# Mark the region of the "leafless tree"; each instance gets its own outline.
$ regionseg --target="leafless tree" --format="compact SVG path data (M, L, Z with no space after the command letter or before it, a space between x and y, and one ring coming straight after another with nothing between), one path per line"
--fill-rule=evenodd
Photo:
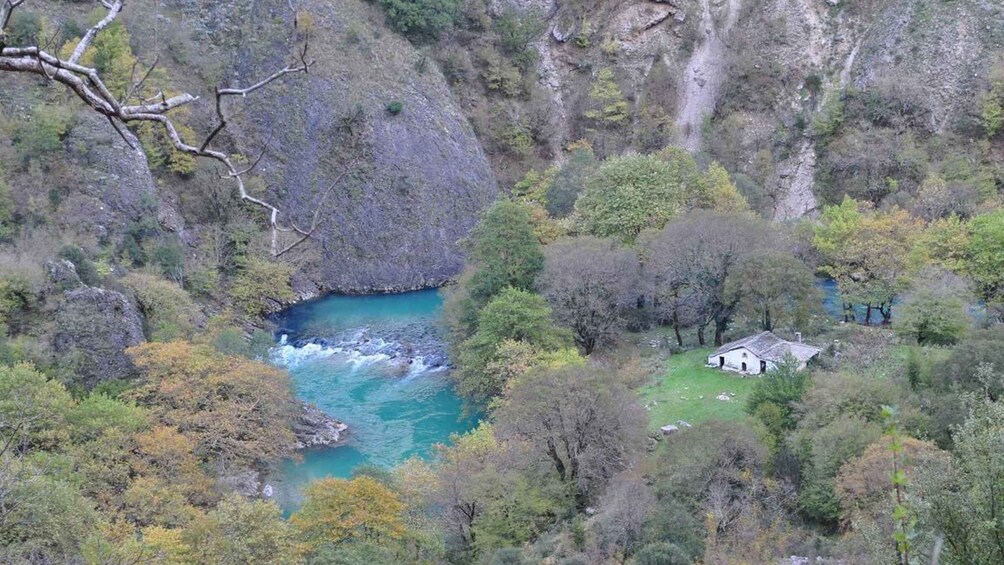
M133 140L123 130L125 126L144 122L161 124L175 149L186 154L215 161L223 167L222 177L235 183L241 199L264 210L269 216L272 256L278 257L306 241L317 229L324 200L346 175L339 175L323 193L308 226L300 226L290 217L281 220L281 210L269 201L252 195L246 190L244 178L258 163L265 151L246 168L238 168L226 152L213 148L213 144L228 125L225 101L232 98L243 98L290 74L307 73L314 62L308 57L309 42L305 40L291 63L252 85L242 88L215 88L216 122L206 137L198 142L184 139L169 116L173 110L196 103L198 97L188 93L168 97L162 92L144 100L139 93L157 65L156 61L144 72L134 72L134 80L121 98L116 97L107 86L96 68L83 65L82 58L97 36L116 20L124 8L125 0L98 0L107 11L102 19L88 29L67 57L63 58L53 54L46 45L11 46L6 44L6 29L14 11L29 0L0 0L0 71L34 74L67 87L92 109L102 115L133 149ZM280 234L289 234L292 240L280 241Z
M619 247L614 242L587 236L555 242L545 249L545 267L537 279L539 290L550 304L557 322L571 329L578 345L588 354L601 342L614 336L623 325L623 311L637 300L638 263L634 251Z
M645 483L645 479L636 470L630 469L615 476L607 490L600 499L598 505L599 511L590 522L590 529L595 534L598 555L594 555L595 562L612 562L615 556L629 556L643 543L643 531L646 519L657 503L651 488Z
M695 210L683 218L673 220L661 231L644 242L646 260L644 267L644 273L656 298L665 301L672 310L674 325L679 328L677 321L682 311L696 324L699 343L704 346L706 326L713 325L715 345L721 345L725 332L732 323L742 294L725 292L725 283L744 256L755 251L766 249L779 244L779 235L763 222L744 215L731 215Z
M497 427L503 438L526 444L547 460L562 482L575 485L578 503L583 506L608 483L611 477L629 467L643 444L647 418L636 397L627 387L598 368L586 366L536 370L521 378L513 388L507 403L496 412Z

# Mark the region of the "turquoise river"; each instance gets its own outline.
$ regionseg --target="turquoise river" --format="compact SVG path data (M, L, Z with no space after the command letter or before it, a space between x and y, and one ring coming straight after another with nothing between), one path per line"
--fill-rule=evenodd
M429 457L435 444L448 441L450 434L467 430L475 423L463 415L461 400L454 393L447 370L444 347L438 331L442 302L437 292L432 290L390 295L362 296L332 296L291 307L276 320L279 326L273 361L289 371L298 396L349 425L345 443L333 448L306 450L300 462L288 461L276 476L269 479L276 499L287 513L300 505L303 487L312 480L328 476L348 478L362 464L388 468L413 456Z

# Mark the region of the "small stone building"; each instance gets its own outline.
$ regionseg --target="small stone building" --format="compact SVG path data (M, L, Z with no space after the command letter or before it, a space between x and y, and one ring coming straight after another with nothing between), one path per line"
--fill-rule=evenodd
M719 348L708 357L708 366L730 371L753 375L761 374L774 369L789 355L796 359L800 368L804 368L809 360L819 354L821 349L802 343L800 333L796 342L784 340L767 330L726 344Z

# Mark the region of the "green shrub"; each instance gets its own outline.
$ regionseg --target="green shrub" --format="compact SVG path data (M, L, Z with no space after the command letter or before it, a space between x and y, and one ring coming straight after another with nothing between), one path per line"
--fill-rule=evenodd
M391 115L396 115L400 114L403 109L403 104L398 101L393 101L387 104L386 109Z
M248 262L235 278L230 290L230 295L234 305L239 311L249 317L256 318L273 312L295 300L296 296L291 287L290 278L292 270L288 265L253 259Z
M189 273L186 277L184 282L186 290L197 296L201 296L210 298L214 296L219 286L220 280L220 274L215 268L206 268Z
M42 22L40 17L37 13L30 11L17 10L13 14L10 21L4 31L8 32L8 45L21 47L32 46L38 43L38 35L42 28Z
M184 252L180 241L175 239L160 243L154 248L152 255L152 261L160 270L163 275L168 278L179 283L183 282L184 264Z
M12 198L10 189L3 176L3 168L0 166L0 243L7 242L16 234L17 228L14 221L15 204Z
M766 428L780 438L784 432L794 428L796 421L794 412L795 404L801 400L810 383L810 373L799 370L795 359L788 359L774 370L768 372L756 382L747 401L746 411L763 422Z
M638 565L688 565L692 562L692 558L685 551L673 543L658 542L649 544L641 548L635 555L635 563Z
M101 278L94 264L80 247L73 245L64 245L57 253L57 257L71 262L74 266L78 276L83 283L89 286L96 286L100 284Z
M510 98L518 96L523 90L522 76L518 68L491 47L478 52L484 66L482 73L487 88L492 91L497 91Z
M15 143L19 150L22 158L26 161L33 157L50 153L62 149L63 140L72 128L74 117L70 109L64 106L41 104L33 108L30 123L25 127L19 129L15 137Z
M22 277L7 275L6 278L0 278L0 337L6 333L17 334L27 329L30 324L28 316L31 310L35 307L39 297L38 293L33 290L29 282Z
M1004 83L1000 83L995 86L990 93L983 97L981 105L981 118L982 118L987 137L992 139L1004 126Z
M121 282L132 291L144 317L147 337L152 341L171 341L191 337L195 330L199 312L198 308L187 293L177 284L146 273L132 273L123 278Z
M493 27L498 36L503 51L510 56L515 64L523 70L527 70L537 61L538 53L530 46L534 39L546 28L546 24L541 16L536 11L524 12L511 7L503 12L494 22Z
M441 32L454 23L462 0L380 0L380 5L384 9L387 23L394 30L417 40L424 40L435 39Z

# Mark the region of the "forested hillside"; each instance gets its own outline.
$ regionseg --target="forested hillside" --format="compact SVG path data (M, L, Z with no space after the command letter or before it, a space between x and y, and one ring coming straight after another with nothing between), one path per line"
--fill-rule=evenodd
M0 562L16 564L484 564L489 565L859 563L1004 564L1004 403L1004 5L994 0L155 0L0 0ZM450 380L474 425L422 456L312 482L298 507L279 508L272 489L278 473L310 447L342 445L353 428L302 400L277 355L276 317L286 307L331 293L368 294L442 287L442 333ZM744 350L742 366L725 366L735 340L764 333L806 358ZM406 343L398 373L380 378L407 380L417 358ZM368 328L354 339L372 346Z

